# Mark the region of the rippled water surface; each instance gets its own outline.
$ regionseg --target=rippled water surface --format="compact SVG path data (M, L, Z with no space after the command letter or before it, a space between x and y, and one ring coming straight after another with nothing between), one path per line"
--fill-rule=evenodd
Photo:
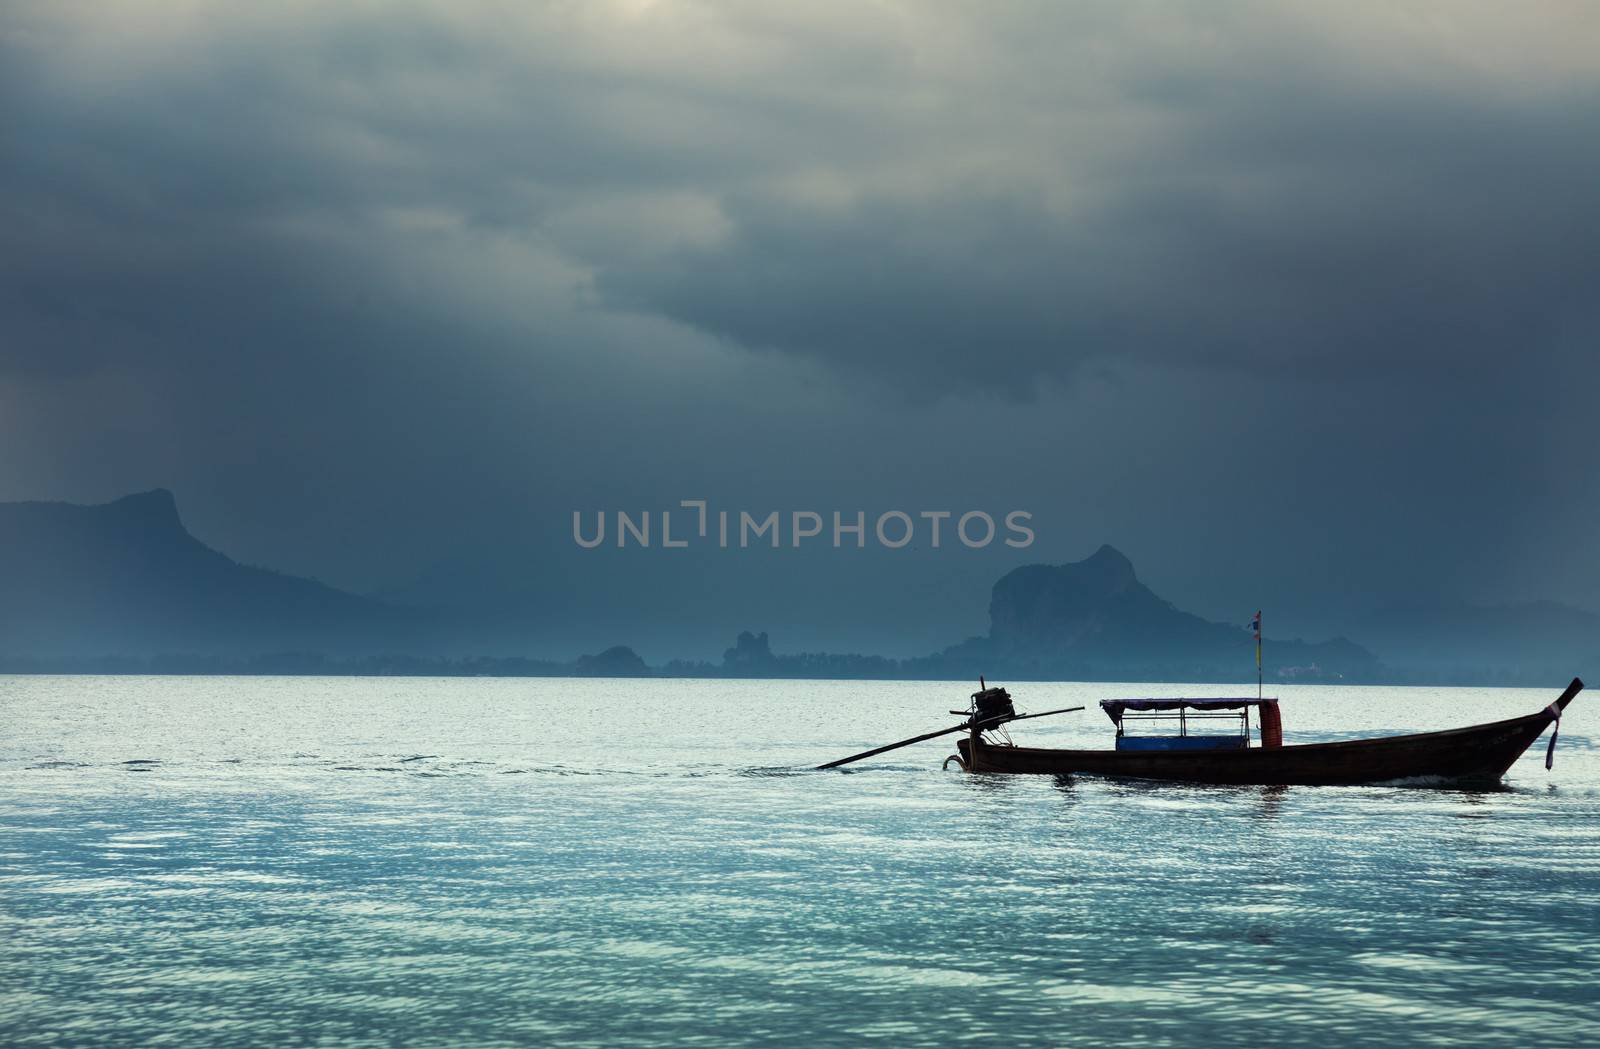
M0 1043L50 1045L890 1045L1600 1045L1600 758L1596 696L1580 695L1564 721L1554 772L1545 772L1541 740L1494 793L1392 788L1212 788L941 772L947 741L933 741L830 774L796 769L942 724L972 688L967 683L0 677ZM1536 711L1559 691L1300 687L1281 691L1288 742L1450 727ZM1111 725L1094 709L1016 727L1019 743L1109 747ZM1041 710L1117 695L1184 695L1182 686L1016 685L1019 708Z

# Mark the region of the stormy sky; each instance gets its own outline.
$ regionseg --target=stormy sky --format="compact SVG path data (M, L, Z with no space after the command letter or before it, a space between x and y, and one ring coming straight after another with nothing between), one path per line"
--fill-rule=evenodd
M984 629L989 583L1017 563L1076 560L1109 541L1177 605L1232 622L1267 608L1270 634L1357 637L1366 611L1395 601L1551 599L1600 608L1600 459L1593 412L1600 381L1600 7L1586 3L1161 4L585 3L478 5L20 3L0 12L0 499L100 500L170 486L193 533L236 558L399 599L501 609L526 635L494 646L555 655L626 641L651 658L716 655L743 628L771 630L775 647L922 653ZM721 551L578 549L571 512L661 510L698 497L729 511L1030 511L1032 548Z

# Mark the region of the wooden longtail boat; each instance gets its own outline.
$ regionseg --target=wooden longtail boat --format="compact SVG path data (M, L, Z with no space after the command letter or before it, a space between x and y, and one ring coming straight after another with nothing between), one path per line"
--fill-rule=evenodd
M1422 783L1494 783L1553 724L1584 685L1575 677L1563 694L1546 708L1523 717L1444 731L1314 744L1282 746L1276 700L1246 699L1184 700L1107 700L1101 705L1119 728L1116 750L1075 750L1022 747L994 737L994 729L1017 717L984 716L984 711L998 709L1004 689L986 689L974 696L968 724L969 736L958 741L959 760L966 771L990 773L1078 774L1219 784L1282 785L1351 785L1410 781ZM1214 716L1241 717L1246 729L1242 737L1187 733L1187 720ZM1140 737L1127 732L1126 721L1141 717L1179 718L1178 735ZM1253 708L1261 715L1262 745L1250 746L1247 717ZM1553 732L1546 761L1548 768L1556 740ZM1003 695L1003 709L1010 712L1010 695Z

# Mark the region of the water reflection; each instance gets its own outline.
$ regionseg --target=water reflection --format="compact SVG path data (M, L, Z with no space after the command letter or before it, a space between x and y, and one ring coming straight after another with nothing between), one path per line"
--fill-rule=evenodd
M1280 815L1290 788L1282 785L1255 787L1259 802L1259 817L1264 820L1276 820Z

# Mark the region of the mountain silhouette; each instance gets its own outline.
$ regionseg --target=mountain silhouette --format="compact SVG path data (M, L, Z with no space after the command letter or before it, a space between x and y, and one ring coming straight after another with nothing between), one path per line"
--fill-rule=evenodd
M295 650L348 654L402 649L414 643L420 634L421 614L395 608L306 579L240 564L199 541L184 528L172 492L158 489L91 506L48 502L0 503L0 653L48 656L167 653L229 655Z
M1242 625L1213 622L1177 608L1144 585L1127 556L1108 544L1078 563L1022 565L1001 577L991 589L988 633L928 656L899 660L865 654L814 652L774 654L767 634L742 633L720 664L674 661L655 671L622 645L566 663L518 655L531 638L495 610L466 609L445 613L388 604L303 578L240 564L195 538L184 528L173 493L158 489L91 506L52 502L0 503L0 657L11 667L77 668L158 667L171 672L575 674L616 676L645 674L817 678L958 678L963 679L1249 681L1255 669L1252 633ZM1565 606L1539 602L1516 606L1412 605L1377 610L1365 620L1380 654L1341 637L1322 642L1266 638L1267 680L1545 683L1600 658L1600 616Z
M1066 679L1241 680L1255 675L1252 632L1242 626L1213 622L1181 610L1157 595L1138 579L1132 562L1113 546L1105 545L1083 561L1056 565L1037 564L1018 567L997 581L991 591L989 635L955 646L938 657L964 672L987 666L993 676L1062 678ZM1374 654L1343 638L1318 643L1268 638L1269 677L1302 680L1370 680L1380 669Z

